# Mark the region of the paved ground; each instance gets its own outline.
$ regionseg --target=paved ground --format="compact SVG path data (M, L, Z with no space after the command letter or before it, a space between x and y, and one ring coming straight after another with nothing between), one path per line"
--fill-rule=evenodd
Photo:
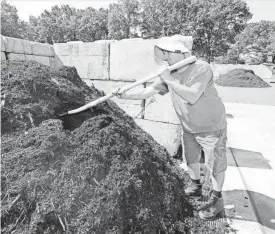
M228 120L228 170L224 187L224 193L226 205L234 205L233 220L232 226L239 230L239 234L248 233L259 233L270 234L275 233L275 140L275 106L254 105L242 104L226 103L226 109L228 116L232 116Z
M272 86L269 88L244 88L228 87L224 87L216 85L219 95L225 103L226 102L241 103L252 104L271 105L275 106L275 83L270 83L268 84Z
M231 227L235 228L237 234L275 234L275 106L253 105L249 104L225 103L228 120L228 141L227 148L228 168L226 175L223 194L225 203L225 212L227 220ZM221 222L218 219L217 223Z

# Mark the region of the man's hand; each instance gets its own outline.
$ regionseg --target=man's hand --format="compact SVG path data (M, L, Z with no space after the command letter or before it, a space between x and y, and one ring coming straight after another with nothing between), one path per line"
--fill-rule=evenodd
M161 80L165 81L164 82L168 80L172 80L170 81L174 80L171 74L170 70L166 69L159 75L161 79Z
M112 90L112 94L116 96L117 98L121 99L126 98L126 96L125 92L119 93L120 89L121 88L116 88Z

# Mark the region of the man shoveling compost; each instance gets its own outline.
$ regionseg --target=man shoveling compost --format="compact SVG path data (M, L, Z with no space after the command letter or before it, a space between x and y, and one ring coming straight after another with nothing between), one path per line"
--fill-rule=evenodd
M185 151L185 157L187 162L188 170L192 183L185 191L188 196L193 197L200 197L202 194L202 185L200 181L200 165L199 163L202 149L206 158L206 167L210 170L213 189L209 200L205 206L200 208L199 217L204 220L213 220L223 209L222 195L221 193L224 181L225 173L227 166L226 152L227 126L225 112L225 107L214 86L213 75L210 65L206 62L197 60L185 67L174 72L170 70L164 70L153 84L146 88L136 91L131 91L123 92L117 88L112 93L123 99L146 99L158 93L162 95L169 93L176 112L178 116L184 133L183 140ZM179 35L175 35L163 41L155 46L155 57L159 60L166 61L170 66L180 61L185 60L191 57L192 42L192 38ZM188 43L191 44L188 49Z

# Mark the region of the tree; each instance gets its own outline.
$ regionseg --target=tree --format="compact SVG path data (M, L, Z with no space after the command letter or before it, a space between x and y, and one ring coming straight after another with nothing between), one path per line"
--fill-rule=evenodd
M106 39L108 34L107 22L108 10L100 9L96 10L91 7L81 10L75 8L68 5L63 5L59 7L57 5L52 7L51 11L45 10L40 16L36 17L30 17L30 26L28 29L27 36L29 40L32 40L51 44L56 43L62 43L70 41L74 41L78 40L86 42L90 42L101 39Z
M23 38L24 31L26 30L27 24L26 22L20 20L18 15L16 7L9 4L5 1L1 1L1 34L5 36L13 37L18 38Z
M117 4L112 4L109 6L108 25L109 34L109 38L114 39L120 39L133 37L137 37L138 35L137 30L138 32L139 24L139 7L140 9L139 2L136 0L119 0Z
M141 26L141 30L143 37L148 38L148 37L157 38L163 36L167 36L175 34L180 34L183 28L187 25L189 20L188 18L188 10L191 0L161 0L163 1L155 0L142 0L141 5L142 10L141 14L142 18Z
M194 46L193 48L198 55L207 58L209 62L213 56L223 55L229 48L230 44L234 43L234 37L244 29L247 22L252 16L245 2L240 0L165 0L161 1L155 0L142 0L142 24L141 28L142 32L145 37L154 37L167 36L175 34L192 35L194 39Z
M79 35L79 39L86 42L103 39L107 39L108 35L108 10L101 8L98 10L96 10L91 7L90 7L85 9L85 10L81 12L81 17L80 19L78 31Z
M254 23L249 23L245 29L239 34L235 37L235 41L236 41L232 47L233 49L237 48L239 49L241 53L245 53L249 52L249 48L257 48L264 56L264 62L266 59L267 55L269 51L275 53L275 21L262 21Z
M189 13L191 21L188 27L182 31L186 32L185 33L193 35L194 39L194 49L200 57L201 56L208 58L208 63L215 56L224 55L230 47L230 45L234 43L234 37L244 29L246 25L246 23L252 16L247 5L244 1L238 0L211 0L207 1L199 0L193 0Z
M267 53L273 54L275 57L275 32L273 32L272 34L271 32L270 39L270 43L267 47L267 51L268 51Z
M68 5L63 5L60 7L56 5L52 7L51 11L45 10L40 16L36 17L31 16L29 26L26 33L26 37L30 40L37 41L44 43L49 43L49 44L65 42L76 40L78 40L77 28L79 24L79 16L80 18L79 10Z

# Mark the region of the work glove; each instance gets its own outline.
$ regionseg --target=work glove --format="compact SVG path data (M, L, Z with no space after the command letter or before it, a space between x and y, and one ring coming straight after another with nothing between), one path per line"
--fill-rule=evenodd
M122 99L126 97L126 96L125 92L120 93L119 94L120 88L115 88L112 90L112 94L116 96L117 98Z

